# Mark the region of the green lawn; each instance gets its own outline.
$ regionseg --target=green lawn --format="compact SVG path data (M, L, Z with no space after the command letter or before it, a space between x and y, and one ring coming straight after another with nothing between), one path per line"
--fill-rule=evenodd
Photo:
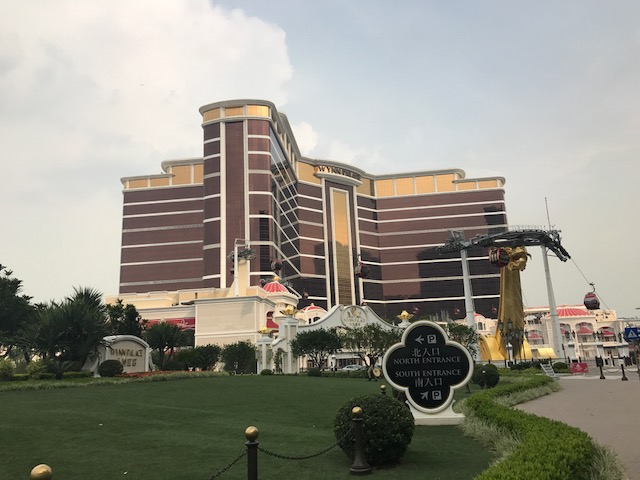
M379 392L380 383L360 379L326 378L299 376L229 376L158 382L32 391L0 392L2 453L0 457L0 479L15 480L28 478L31 468L39 463L46 463L54 469L54 480L118 479L171 480L206 480L245 451L244 429L250 425L258 426L260 447L285 455L300 456L318 452L335 443L332 426L337 409L355 395ZM435 427L417 427L411 445L400 466L393 469L374 471L377 479L470 479L488 467L491 454L450 426ZM283 460L259 453L259 476L263 479L350 479L348 458L337 447L322 456L300 461ZM222 475L221 479L246 479L246 457Z

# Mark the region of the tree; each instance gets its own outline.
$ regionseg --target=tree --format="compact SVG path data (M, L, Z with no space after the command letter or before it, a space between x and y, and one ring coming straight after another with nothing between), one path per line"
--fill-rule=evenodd
M342 334L342 343L343 347L351 350L357 354L367 365L371 367L377 358L383 356L386 350L393 345L400 342L402 334L402 330L398 328L390 328L386 329L377 324L368 324L362 327L346 329Z
M176 348L185 345L185 338L182 331L179 326L166 322L158 322L146 330L143 335L144 338L151 348L157 352L158 368L163 369L173 356ZM169 353L165 358L167 352Z
M51 366L53 362L65 362L65 368L80 369L90 355L97 353L98 347L104 344L104 339L109 333L104 304L101 299L102 295L99 291L88 288L75 288L73 296L67 297L62 303L53 302L43 305L39 305L31 319L23 324L19 333L19 343L25 351L32 350L37 353Z
M318 368L322 368L329 356L341 349L342 345L341 338L337 333L335 329L320 329L312 331L299 333L290 343L293 354L298 357L305 355L309 357L310 363Z
M175 356L175 360L180 363L183 363L185 367L191 367L203 370L211 370L218 362L220 358L221 347L217 345L207 344L209 345L199 346L192 348L184 348L177 352Z
M210 345L199 346L194 348L194 358L193 356L194 367L204 370L210 370L218 363L222 351L221 346L209 344Z
M26 324L22 327L20 336L25 346L28 345L34 352L40 356L45 363L56 358L63 350L64 337L66 329L66 322L61 305L51 301L49 304L40 305L31 321Z
M478 349L478 338L475 329L463 324L452 322L448 322L446 326L445 330L450 340L452 340L460 344L467 349L473 358L477 357Z
M122 300L119 298L115 304L106 305L106 309L112 335L131 335L141 337L147 321L142 319L135 306L131 304L124 305Z
M224 363L224 370L229 372L242 373L256 373L256 350L254 345L247 341L241 341L234 343L225 345L222 349L221 358Z
M446 324L445 330L450 340L456 341L461 345L466 348L474 359L476 358L478 351L478 339L476 330L463 324L452 322L451 321ZM468 382L466 385L466 392L471 392Z
M66 299L61 307L66 324L62 344L62 360L67 360L75 363L77 369L81 369L89 355L96 353L99 346L104 345L104 337L110 334L107 320L106 309L102 301L102 295L99 291L89 288L74 288L74 294Z
M22 287L22 281L12 276L13 272L3 265L0 265L0 347L4 347L5 351L5 355L9 355L18 341L19 332L22 325L29 320L35 309L31 302L31 297L20 294Z

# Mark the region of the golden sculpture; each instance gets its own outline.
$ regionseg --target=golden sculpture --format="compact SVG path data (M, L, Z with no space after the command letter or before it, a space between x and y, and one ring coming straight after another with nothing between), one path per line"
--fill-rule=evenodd
M293 305L289 304L284 309L280 311L281 314L292 317L295 316L295 315L298 311Z
M527 260L529 256L524 246L502 247L509 255L509 263L501 269L500 284L500 301L498 313L498 326L495 335L501 353L506 360L508 358L507 343L512 343L514 360L518 355L522 358L522 351L524 340L524 312L520 274L526 267Z
M403 310L400 315L395 316L399 319L404 322L409 320L414 316L413 314L409 314L406 310Z

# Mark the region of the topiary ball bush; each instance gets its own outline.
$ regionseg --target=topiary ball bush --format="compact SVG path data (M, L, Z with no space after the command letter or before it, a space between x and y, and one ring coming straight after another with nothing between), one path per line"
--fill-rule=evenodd
M273 375L273 371L270 369L263 369L262 371L261 369L260 375Z
M476 364L474 367L474 372L472 378L472 380L474 383L483 387L491 388L498 384L500 376L497 367L493 364Z
M313 377L320 377L322 376L321 371L319 368L315 368L313 367L308 369L307 375Z
M101 377L113 377L122 373L123 371L123 366L121 362L117 360L106 360L99 365L98 372Z
M334 421L334 432L339 446L346 453L349 458L353 459L355 452L355 436L352 410L356 405L363 409L363 432L365 457L370 465L378 467L388 467L398 464L410 444L415 427L414 419L409 409L391 396L376 394L369 394L353 398L339 409Z

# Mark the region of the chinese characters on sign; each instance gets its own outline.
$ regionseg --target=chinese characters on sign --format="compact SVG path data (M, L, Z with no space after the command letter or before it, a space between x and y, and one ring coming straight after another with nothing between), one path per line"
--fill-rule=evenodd
M420 410L428 412L441 410L452 403L455 390L462 387L469 381L472 371L472 358L466 349L456 342L449 341L443 329L435 323L423 321L415 323L408 327L403 336L402 342L391 347L385 355L383 362L384 375L388 382L398 390L405 391L408 401Z

